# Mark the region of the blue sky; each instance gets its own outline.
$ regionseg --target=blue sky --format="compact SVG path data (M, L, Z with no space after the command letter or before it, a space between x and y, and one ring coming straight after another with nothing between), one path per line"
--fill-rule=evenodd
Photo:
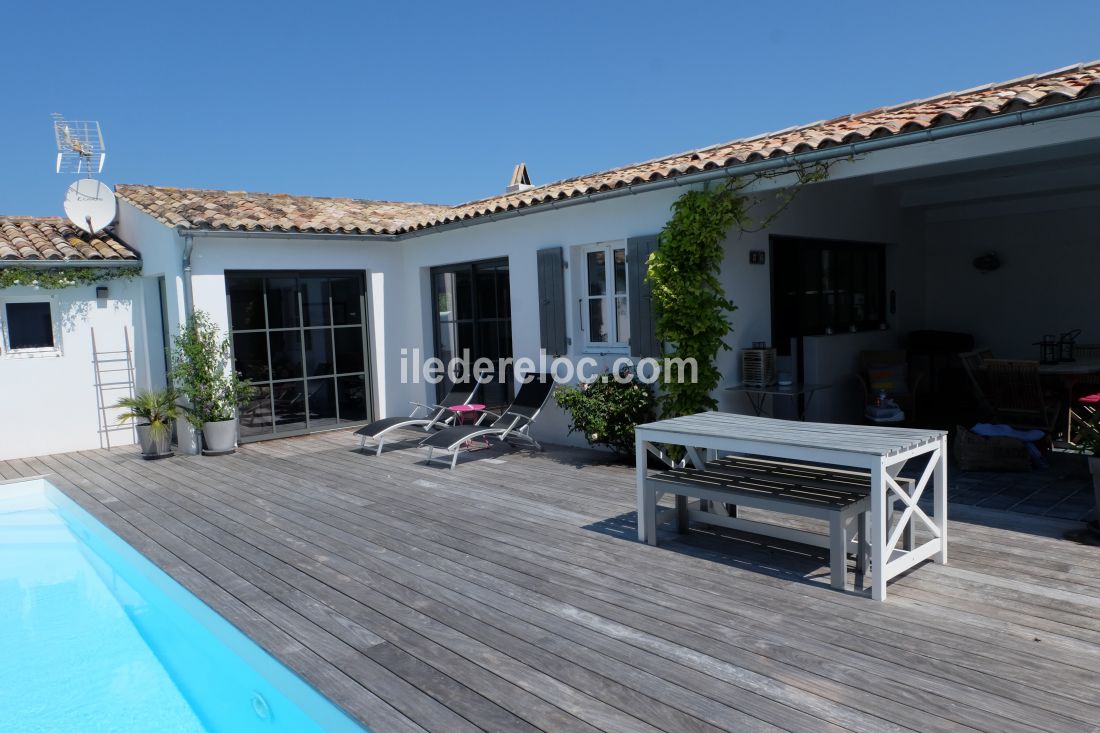
M725 2L370 2L101 2L95 19L88 0L8 3L2 12L5 56L0 75L7 98L0 124L3 174L0 178L0 214L59 215L68 176L54 174L50 112L102 122L108 150L105 181L454 203L502 192L514 164L524 159L538 184L748 135L1100 58L1100 3L962 2L909 4Z

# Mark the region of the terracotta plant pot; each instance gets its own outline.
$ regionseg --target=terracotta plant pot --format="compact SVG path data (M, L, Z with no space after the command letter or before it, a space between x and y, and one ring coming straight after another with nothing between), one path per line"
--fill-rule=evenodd
M167 433L155 441L151 434L151 429L149 423L136 425L137 434L143 457L148 460L170 456L172 455L170 444L170 433Z
M233 452L236 448L237 426L236 418L213 422L204 422L203 427L203 454L220 454Z

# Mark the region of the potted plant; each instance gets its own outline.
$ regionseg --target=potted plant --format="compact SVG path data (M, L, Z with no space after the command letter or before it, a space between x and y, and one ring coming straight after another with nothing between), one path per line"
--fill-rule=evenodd
M204 311L196 311L174 340L172 376L189 403L188 419L192 426L202 431L203 454L231 453L236 447L237 426L235 416L236 408L251 398L255 389L231 368L229 339L221 334L218 327Z
M635 447L634 426L652 420L654 415L655 400L650 387L639 381L633 371L624 366L617 377L606 371L594 379L575 387L560 387L554 395L558 405L569 412L571 419L570 432L582 432L591 446L601 445L608 447L622 457L633 456Z
M122 398L113 407L125 410L119 417L119 422L135 421L137 433L143 457L148 460L171 456L170 442L172 425L184 408L177 404L178 396L171 388L162 390L140 390L136 395Z

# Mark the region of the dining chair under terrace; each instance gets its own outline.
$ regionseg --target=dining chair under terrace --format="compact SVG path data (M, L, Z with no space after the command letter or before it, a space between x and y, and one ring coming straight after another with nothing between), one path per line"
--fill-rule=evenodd
M492 438L517 446L528 446L542 451L541 445L531 436L529 431L553 392L555 384L552 374L532 374L522 383L515 398L509 406L498 415L485 409L474 424L447 427L422 440L420 445L429 449L426 461L447 462L453 470L457 462L459 455L473 449L476 440L487 441ZM435 457L436 450L443 453L443 457Z
M985 361L993 358L992 352L988 350L979 350L960 353L958 356L971 385L974 396L982 410L992 411L985 383L987 379L982 367Z
M1040 428L1046 432L1051 440L1060 411L1060 402L1049 398L1044 392L1040 378L1039 363L1035 361L996 359L985 359L982 365L987 378L990 401L999 420L1014 427Z
M455 420L457 413L451 408L471 404L479 385L475 382L472 387L453 385L451 389L438 404L429 404L412 401L413 409L409 416L395 416L378 420L360 428L354 433L360 436L360 450L365 449L368 438L376 444L376 456L381 454L387 435L392 431L401 429L418 428L429 431L436 427L449 425Z

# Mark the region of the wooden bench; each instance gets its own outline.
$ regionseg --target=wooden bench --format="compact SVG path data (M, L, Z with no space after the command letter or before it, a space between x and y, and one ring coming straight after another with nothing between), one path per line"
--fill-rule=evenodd
M847 489L866 493L870 492L871 477L869 471L854 470L828 466L787 462L757 457L732 455L714 459L708 463L708 468L741 476L763 476L793 480L812 486L824 488ZM909 523L902 538L903 547L908 550L914 546L914 527ZM897 481L912 497L915 485L914 479L898 477ZM886 527L893 527L894 502L888 502L886 509ZM731 516L736 516L735 512L731 512Z
M650 543L656 545L656 526L675 518L679 530L685 533L691 520L742 530L825 548L830 551L831 585L840 589L846 588L847 555L851 525L855 524L856 571L865 572L867 561L867 517L871 507L869 476L860 472L732 456L707 462L704 468L672 468L648 473L645 480L645 499L655 510L647 513L654 523L645 531ZM688 505L688 497L706 502L747 507L828 521L829 536L813 532L720 514ZM656 506L663 494L676 495L676 508L658 512Z

